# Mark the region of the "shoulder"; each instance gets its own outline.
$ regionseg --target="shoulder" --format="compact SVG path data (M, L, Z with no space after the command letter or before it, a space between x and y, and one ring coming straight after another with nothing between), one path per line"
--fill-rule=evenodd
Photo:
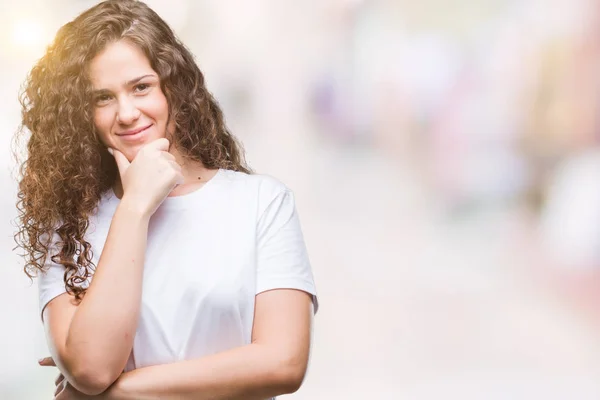
M223 181L228 182L231 186L236 187L249 192L257 196L262 200L268 201L283 193L291 192L291 190L280 180L268 174L257 174L259 173L248 174L241 172L230 170L222 170Z

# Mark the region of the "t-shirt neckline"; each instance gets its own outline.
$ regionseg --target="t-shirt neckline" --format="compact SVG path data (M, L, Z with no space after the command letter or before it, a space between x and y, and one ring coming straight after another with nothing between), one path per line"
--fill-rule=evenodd
M205 194L214 184L223 174L224 170L221 168L219 168L213 177L207 181L204 185L188 193L182 195L166 197L162 202L160 207L169 208L180 208L189 204L192 200L196 199L200 196ZM110 188L109 191L110 195L117 203L121 200L117 197L112 188Z

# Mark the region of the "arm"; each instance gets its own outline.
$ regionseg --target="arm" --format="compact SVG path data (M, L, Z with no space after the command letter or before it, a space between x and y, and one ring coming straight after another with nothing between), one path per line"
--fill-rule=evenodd
M302 383L308 363L313 309L310 295L302 291L278 289L261 293L256 297L255 316L251 344L194 360L180 362L143 368L124 373L105 394L106 398L112 400L180 399L211 400L225 399L230 400L259 400L296 391Z
M74 387L83 393L92 395L104 392L122 373L132 349L140 308L144 260L150 218L175 185L183 182L181 168L175 161L174 156L168 153L169 142L165 137L149 143L140 149L131 163L119 150L112 149L119 172L123 189L123 196L113 217L106 241L90 286L80 304L76 306L69 295L64 294L51 301L44 311L44 317L50 352L60 370Z
M44 310L43 316L50 352L58 367L74 387L86 394L95 394L103 392L123 371L131 350L139 313L142 277L148 225L148 217L122 201L115 213L94 277L86 294L78 306L72 296L66 293L59 296L50 302Z

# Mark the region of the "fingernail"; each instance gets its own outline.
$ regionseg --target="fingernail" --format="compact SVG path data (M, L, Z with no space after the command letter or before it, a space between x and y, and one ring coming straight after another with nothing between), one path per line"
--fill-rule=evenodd
M112 148L107 148L107 150L110 154L114 156L114 153Z

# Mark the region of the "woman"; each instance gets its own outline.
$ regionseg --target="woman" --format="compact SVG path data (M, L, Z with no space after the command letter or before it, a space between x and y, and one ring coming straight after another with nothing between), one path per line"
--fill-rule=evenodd
M312 317L317 305L313 279L291 191L272 177L250 173L236 139L228 132L218 105L205 88L204 80L190 53L176 38L165 22L143 3L135 1L106 1L88 10L60 29L55 40L29 74L22 97L24 130L32 133L27 143L28 159L22 164L18 203L20 228L15 239L26 252L25 273L38 276L41 312L51 356L62 373L57 382L56 399L263 399L298 390L308 363Z

